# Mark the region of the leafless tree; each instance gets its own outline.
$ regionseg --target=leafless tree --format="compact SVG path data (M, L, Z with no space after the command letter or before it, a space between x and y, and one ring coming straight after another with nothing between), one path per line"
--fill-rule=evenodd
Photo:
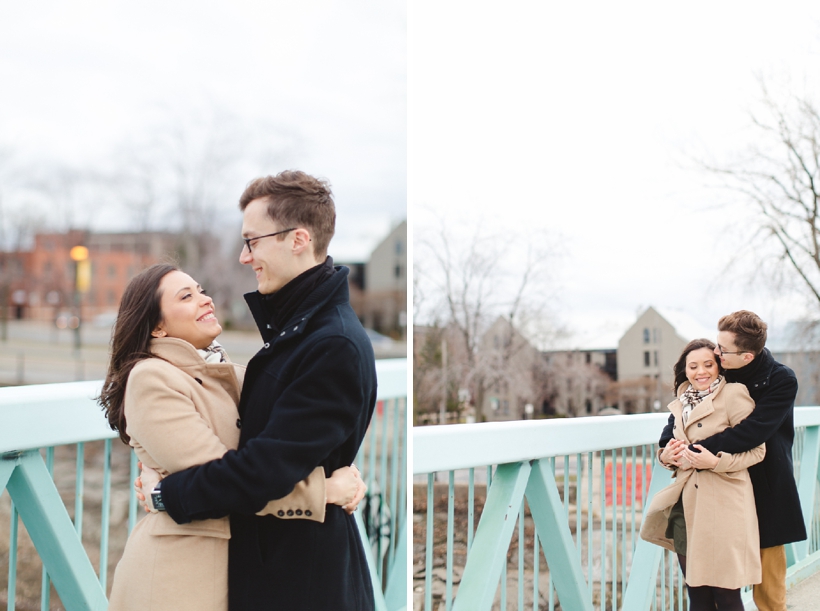
M533 379L535 384L535 395L538 406L546 404L552 411L551 415L575 417L579 416L596 415L601 407L617 404L617 396L614 400L609 396L614 382L597 364L585 362L582 358L584 354L577 351L559 351L545 354L534 363ZM590 402L591 412L587 408L587 401Z
M756 263L756 269L765 273L768 281L774 281L779 288L785 285L795 286L820 310L820 108L811 98L793 96L784 101L777 101L761 80L763 109L751 115L755 142L729 163L700 162L702 166L724 186L741 195L750 208L739 215L749 222L744 237L745 247L738 251L734 260L752 258Z
M436 227L426 227L417 248L415 272L424 288L425 302L414 304L418 316L446 330L448 359L446 373L448 380L438 388L449 388L450 392L467 391L476 410L476 421L482 421L487 390L502 388L506 384L522 385L518 377L530 375L530 367L521 365L521 354L548 341L555 328L548 305L551 290L548 265L553 259L544 234L529 232L535 239L528 240L499 231L488 231L482 224L452 226L439 216ZM488 337L488 332L494 325L497 331ZM459 235L456 226L468 230Z
M144 139L121 145L114 156L117 161L109 174L108 186L112 197L132 220L131 225L143 231L160 229L178 231L180 236L178 250L175 254L179 264L200 281L221 305L226 303L228 320L236 320L241 315L233 316L229 313L246 309L233 307L242 293L254 288L253 275L239 273L238 255L242 244L239 238L241 219L237 206L239 196L247 182L259 175L276 172L291 151L300 145L300 135L270 125L258 126L244 122L231 113L214 106L182 112L163 109L161 118Z

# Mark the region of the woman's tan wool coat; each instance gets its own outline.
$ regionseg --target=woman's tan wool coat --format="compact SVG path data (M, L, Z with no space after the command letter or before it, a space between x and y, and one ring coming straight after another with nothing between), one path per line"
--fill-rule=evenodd
M151 341L152 357L139 362L130 373L124 402L128 434L139 460L165 475L221 457L226 451L237 448L240 424L237 407L244 369L231 363L206 363L191 344L175 338L160 338ZM151 513L142 518L131 533L114 576L109 611L228 611L228 541L230 537L229 518L205 520L178 525L166 513ZM269 503L260 514L324 521L325 508L324 470L320 467L283 499Z
M735 455L719 452L719 464L712 470L676 470L675 481L655 495L645 513L640 535L644 539L674 552L674 542L665 535L670 510L682 494L687 536L687 568L686 583L691 586L710 586L733 589L761 582L758 526L753 491L747 468L761 461L765 455L765 446L761 445L749 451ZM689 443L694 443L739 423L752 412L754 404L745 386L723 381L715 391L694 408L684 428L681 417L682 404L677 398L668 407L675 417L674 437Z

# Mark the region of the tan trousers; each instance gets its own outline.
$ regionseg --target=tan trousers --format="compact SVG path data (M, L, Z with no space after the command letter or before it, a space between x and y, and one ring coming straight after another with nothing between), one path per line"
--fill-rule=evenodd
M762 579L761 583L753 586L753 595L754 601L759 611L786 611L786 560L785 545L760 549L762 569Z

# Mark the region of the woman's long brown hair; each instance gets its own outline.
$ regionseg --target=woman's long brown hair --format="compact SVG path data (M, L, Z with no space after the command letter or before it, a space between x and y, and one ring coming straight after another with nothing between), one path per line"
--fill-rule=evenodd
M151 333L161 321L161 316L159 283L168 273L179 270L175 265L161 263L152 266L142 271L130 281L123 295L111 339L111 356L107 374L101 393L97 400L102 407L112 429L117 431L123 442L128 443L130 439L126 432L126 423L124 411L124 400L127 381L130 373L136 363L151 356L150 349Z

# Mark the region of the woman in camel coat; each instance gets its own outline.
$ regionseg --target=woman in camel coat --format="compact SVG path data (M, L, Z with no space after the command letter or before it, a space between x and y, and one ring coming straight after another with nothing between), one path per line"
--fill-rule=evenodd
M641 538L678 553L689 589L691 609L740 609L740 587L761 582L759 535L752 487L747 468L761 461L766 453L763 445L741 454L711 453L697 445L698 441L737 424L750 414L755 406L743 384L727 384L720 375L714 353L714 344L708 340L695 340L687 346L675 367L678 398L668 406L675 418L674 439L659 456L662 463L668 462L677 447L690 446L702 452L692 455L692 465L676 459L677 465L664 464L675 470L675 481L655 495L646 511L641 531Z
M106 410L109 421L145 464L165 475L221 457L227 450L237 448L241 423L236 407L240 395L243 368L228 362L224 351L213 340L222 330L213 314L213 303L190 277L170 265L155 265L133 278L123 297L112 342L112 361L100 400ZM109 610L227 611L229 518L213 519L178 525L165 512L152 512L139 521L129 538L114 577ZM326 498L325 474L319 467L284 498L272 501L258 513L289 519L324 520ZM354 498L357 476L342 469L327 482L328 501L345 505Z

